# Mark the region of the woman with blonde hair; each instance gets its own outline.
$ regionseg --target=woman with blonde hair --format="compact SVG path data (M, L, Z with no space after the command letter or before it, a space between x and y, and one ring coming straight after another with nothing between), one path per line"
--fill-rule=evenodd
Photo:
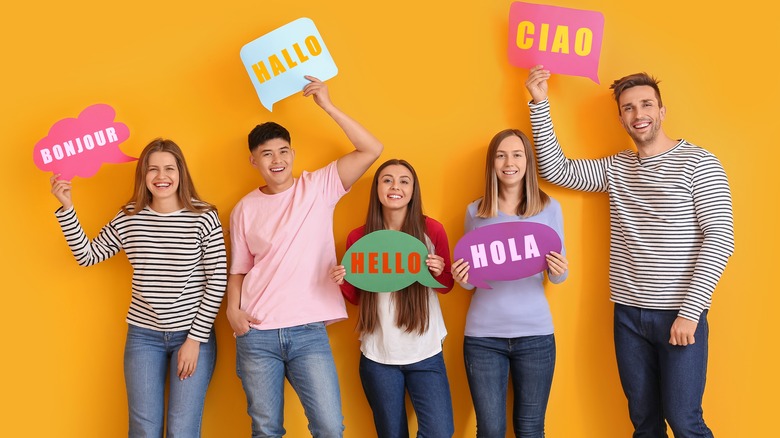
M55 174L51 179L51 192L63 206L55 213L70 248L79 265L90 266L106 260L124 250L133 268L131 303L126 319L128 326L124 357L124 370L129 410L129 437L161 437L167 424L167 436L199 437L205 397L216 362L216 343L213 327L226 287L226 255L222 227L215 207L198 197L181 149L171 140L155 139L145 147L137 162L133 196L92 241L86 236L73 207L70 181L62 180ZM166 377L169 382L168 413L165 417Z
M464 343L464 357L468 381L477 419L477 437L505 437L507 382L511 376L514 392L513 415L515 437L538 438L544 437L544 418L551 387L555 362L555 344L551 314L544 290L544 273L510 281L493 281L491 290L476 289L472 297L467 316ZM484 196L467 206L464 233L487 225L510 222L531 222L544 224L555 230L563 241L563 220L560 205L539 188L533 147L527 136L519 130L507 129L496 134L490 142L486 155ZM547 276L551 283L561 283L568 276L568 263L563 251L545 254L548 265ZM452 264L453 277L464 289L475 289L468 282L469 263L461 258Z

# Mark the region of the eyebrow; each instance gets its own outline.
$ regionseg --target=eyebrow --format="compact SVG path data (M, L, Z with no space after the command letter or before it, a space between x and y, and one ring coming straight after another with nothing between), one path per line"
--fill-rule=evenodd
M271 152L275 149L270 148L260 149L261 154L262 153L267 152ZM277 149L279 151L287 149L289 150L291 148L288 146L283 146Z

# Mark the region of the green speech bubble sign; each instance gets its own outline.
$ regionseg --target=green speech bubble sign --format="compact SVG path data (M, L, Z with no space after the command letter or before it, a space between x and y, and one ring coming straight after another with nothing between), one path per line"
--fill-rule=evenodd
M346 281L358 288L371 292L392 292L400 290L410 285L416 281L425 286L435 288L445 287L434 279L425 263L429 251L423 242L404 232L388 230L379 230L366 235L354 243L344 255L341 263L346 269Z

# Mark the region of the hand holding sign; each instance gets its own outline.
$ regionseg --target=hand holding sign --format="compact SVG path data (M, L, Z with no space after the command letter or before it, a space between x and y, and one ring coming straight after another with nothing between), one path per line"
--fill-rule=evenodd
M426 245L409 234L398 231L384 230L379 230L366 235L353 244L346 252L341 263L346 269L345 279L352 285L365 291L374 292L392 292L400 290L416 281L425 286L436 288L445 287L433 278L425 263L428 252Z
M604 16L599 12L518 2L513 2L510 8L508 56L511 63L517 67L526 68L541 64L555 73L587 77L599 84L598 67L603 34Z
M309 82L304 76L308 75L317 77L324 81L336 76L337 68L313 21L307 18L300 18L265 35L243 46L240 52L240 56L263 106L271 112L273 104L291 95L301 91Z
M547 269L546 255L551 251L561 252L562 242L556 231L547 225L531 222L509 222L490 225L473 230L462 237L458 242L454 250L454 260L462 259L469 263L468 283L483 289L492 289L486 281L506 281L528 277Z

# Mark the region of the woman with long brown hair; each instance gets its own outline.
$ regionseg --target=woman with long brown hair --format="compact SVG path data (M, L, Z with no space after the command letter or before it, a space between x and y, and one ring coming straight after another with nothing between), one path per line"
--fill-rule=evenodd
M525 438L544 438L544 418L551 387L555 362L555 343L551 314L544 290L544 272L511 281L492 281L490 290L476 289L469 306L464 337L464 357L468 381L477 419L477 436L486 438L505 437L507 387L510 375L514 390L513 413L514 436ZM530 222L544 224L556 231L563 242L563 220L560 204L542 191L538 185L537 167L531 143L525 134L516 129L506 129L496 134L489 144L486 155L484 196L467 206L464 233L491 224L514 222ZM568 264L563 251L545 254L548 267L547 276L551 283L561 283L568 276ZM468 282L469 263L460 258L452 264L453 277L465 289L475 289Z
M51 192L62 205L55 214L78 265L90 266L106 260L124 250L133 268L131 304L126 319L128 326L124 357L124 371L128 400L130 437L162 437L167 424L167 436L199 437L206 392L212 376L216 359L216 343L213 327L226 287L226 253L221 224L215 208L198 197L181 149L171 140L155 139L144 148L137 162L133 196L92 241L86 236L73 207L70 181L62 180L55 174L51 179ZM169 382L167 419L165 413L166 377Z
M442 343L447 333L436 293L448 293L453 286L448 240L443 225L431 218L423 215L420 185L414 168L405 160L393 159L381 164L373 178L366 224L353 230L347 238L347 249L364 235L379 230L394 230L404 232L425 243L430 253L425 263L434 277L445 288L431 289L416 282L400 291L388 293L375 293L359 290L344 280L345 272L344 266L336 266L331 271L332 279L341 286L342 293L348 301L359 306L357 328L361 341L360 377L367 398L372 409L378 437L409 437L404 393L408 392L418 420L418 436L431 437L451 437L454 431L451 396L442 351Z

